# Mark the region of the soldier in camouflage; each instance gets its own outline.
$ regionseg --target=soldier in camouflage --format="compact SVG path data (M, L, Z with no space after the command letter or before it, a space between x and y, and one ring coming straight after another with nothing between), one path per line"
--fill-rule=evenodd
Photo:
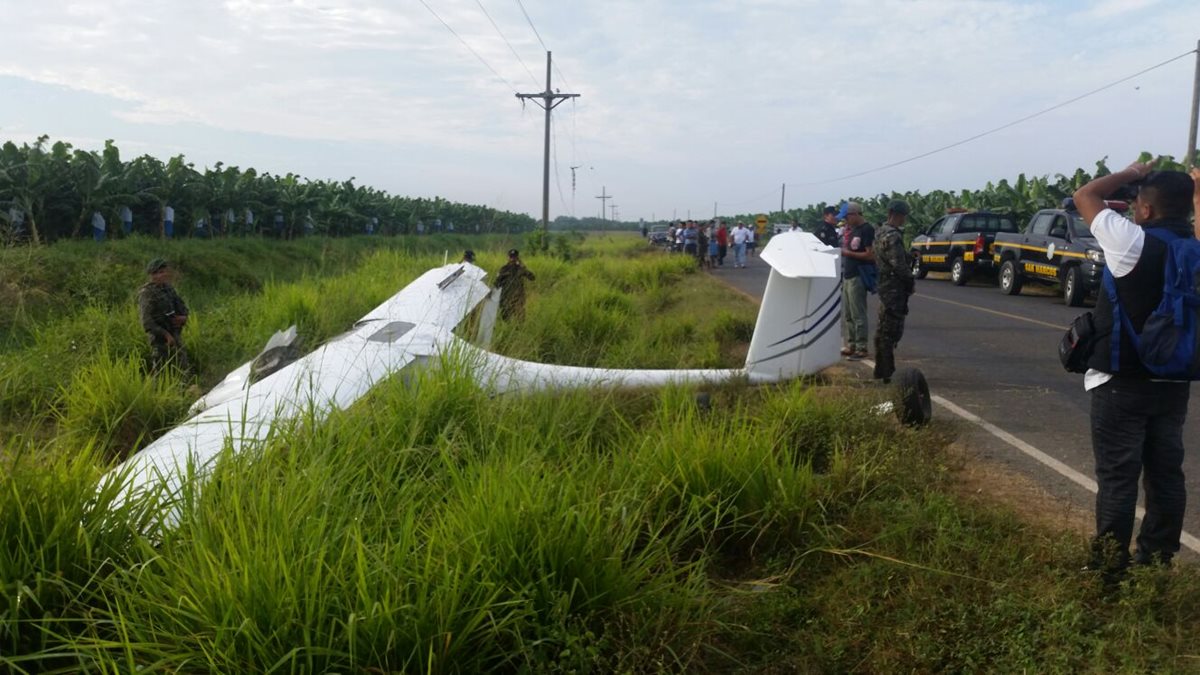
M137 298L139 317L143 328L147 334L152 350L151 370L156 373L169 365L176 367L181 373L190 374L190 365L187 354L181 339L181 332L188 319L188 308L171 284L175 272L165 260L157 257L147 265L146 272L151 279L139 289Z
M534 274L524 267L517 249L511 249L508 253L508 263L501 268L495 280L495 287L501 289L500 304L500 315L502 320L520 320L524 318L525 291L524 284L525 280L535 280Z
M910 262L904 246L902 230L909 213L909 205L901 200L894 200L888 204L887 221L877 229L874 247L875 257L878 268L878 292L880 307L875 342L876 363L873 376L887 383L895 371L894 349L902 337L905 319L908 312L908 298L916 290Z

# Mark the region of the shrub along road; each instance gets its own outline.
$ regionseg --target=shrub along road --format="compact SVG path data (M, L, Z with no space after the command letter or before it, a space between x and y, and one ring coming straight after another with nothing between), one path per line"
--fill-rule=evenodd
M1055 353L1060 336L1072 319L1087 308L1067 307L1059 295L1031 296L1005 296L984 277L957 288L939 274L918 282L902 341L897 350L898 367L918 367L927 378L932 392L1094 480L1089 421L1090 398L1083 390L1082 376L1064 372ZM974 425L967 436L972 449L999 460L1028 475L1055 496L1090 509L1094 494ZM1184 464L1190 498L1184 533L1200 537L1200 446L1200 402L1193 396L1184 435L1189 451ZM770 268L758 257L750 259L747 268L717 267L713 275L755 298L761 298ZM878 308L875 296L870 297L871 334L873 339ZM942 405L934 413L946 419L952 414ZM866 365L861 367L862 377L871 377ZM1188 554L1187 535L1182 553Z

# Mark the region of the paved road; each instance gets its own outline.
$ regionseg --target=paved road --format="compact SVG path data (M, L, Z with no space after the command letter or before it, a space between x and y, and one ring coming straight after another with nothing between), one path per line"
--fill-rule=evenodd
M917 283L904 338L897 351L898 367L915 366L925 374L932 392L990 423L1090 478L1094 477L1089 428L1089 396L1083 391L1082 376L1064 372L1057 358L1057 343L1068 323L1084 309L1067 307L1053 291L1027 287L1021 296L1006 296L982 279L957 288L941 275L933 274ZM969 442L987 444L987 453L1027 473L1051 492L1077 504L1092 505L1094 495L1017 449L981 431L971 434ZM1200 400L1193 394L1184 436L1189 452L1185 464L1190 500L1185 531L1200 536ZM716 268L713 274L755 298L761 298L770 268L755 257L746 269ZM877 303L872 295L870 313L873 340ZM940 405L934 415L950 417L950 413Z

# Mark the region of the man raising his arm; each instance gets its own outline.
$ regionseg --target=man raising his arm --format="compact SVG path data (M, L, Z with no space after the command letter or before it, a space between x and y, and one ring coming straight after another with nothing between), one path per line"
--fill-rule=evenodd
M1114 307L1107 292L1101 291L1093 314L1097 338L1083 383L1091 395L1091 433L1098 489L1096 501L1096 530L1089 569L1102 570L1111 581L1128 567L1140 476L1144 477L1146 514L1137 537L1135 564L1168 563L1179 549L1187 495L1182 468L1184 453L1182 434L1190 392L1190 382L1155 380L1141 362L1127 331L1119 331L1116 356L1113 351ZM1074 203L1104 251L1106 264L1115 281L1118 304L1138 333L1161 301L1168 245L1145 230L1162 228L1182 237L1195 236L1188 220L1195 191L1194 180L1182 172L1152 171L1148 164L1136 163L1119 172L1095 179L1074 192ZM1103 200L1119 187L1140 181L1140 189L1132 208L1133 222L1108 208Z

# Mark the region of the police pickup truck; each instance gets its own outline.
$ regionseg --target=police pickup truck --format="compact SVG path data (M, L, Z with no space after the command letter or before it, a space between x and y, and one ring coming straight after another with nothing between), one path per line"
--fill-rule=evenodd
M947 213L913 240L910 251L914 276L919 279L923 279L928 271L949 271L952 283L963 286L973 274L979 271L994 271L991 244L998 233L1017 233L1018 229L1010 216L982 211L969 211L965 209L949 209Z
M1105 265L1103 252L1086 224L1075 208L1072 199L1067 198L1060 209L1043 209L1034 214L1024 232L1016 234L998 234L992 248L993 263L999 270L999 285L1002 292L1010 295L1017 294L1026 281L1060 283L1065 303L1070 306L1081 306L1088 296L1099 290ZM1119 213L1128 209L1126 202L1108 201L1106 205Z

